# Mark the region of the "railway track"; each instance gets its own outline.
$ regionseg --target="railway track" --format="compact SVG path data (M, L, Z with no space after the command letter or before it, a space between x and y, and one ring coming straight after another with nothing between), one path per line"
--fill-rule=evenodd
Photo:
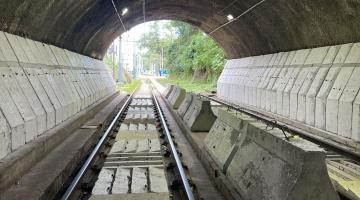
M69 199L127 199L196 199L196 190L194 186L189 183L189 175L181 160L181 153L177 148L177 144L157 99L156 95L152 94L148 84L143 80L141 86L132 94L128 98L88 157L79 168L77 172L64 188L57 196L56 199L68 200Z

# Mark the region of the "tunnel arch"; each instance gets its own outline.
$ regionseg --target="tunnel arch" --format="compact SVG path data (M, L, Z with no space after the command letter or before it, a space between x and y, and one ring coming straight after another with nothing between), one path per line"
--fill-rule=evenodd
M360 12L359 1L351 0L335 0L330 3L326 0L313 1L309 0L266 0L258 6L239 19L217 31L212 36L225 51L227 58L235 58L265 54L276 52L330 45L340 44L360 41L360 35L356 28L360 25L360 17L355 14ZM0 12L0 30L58 46L73 51L96 58L102 58L113 40L123 32L112 5L111 0L56 0L0 0L0 9L4 12ZM184 21L198 27L207 33L227 22L226 15L231 14L236 17L260 1L256 0L174 0L163 1L159 0L146 0L146 19L150 21L163 19ZM124 18L125 25L128 29L143 22L142 0L114 0L116 7L120 10L125 7L129 8L129 13Z

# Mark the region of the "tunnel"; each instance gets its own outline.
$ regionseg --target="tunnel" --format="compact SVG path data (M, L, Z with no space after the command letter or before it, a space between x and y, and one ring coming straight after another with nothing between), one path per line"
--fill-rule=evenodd
M199 186L197 199L285 199L359 199L360 167L360 93L359 69L360 57L360 16L360 1L353 0L166 0L0 0L0 199L62 199L80 167L88 158L90 151L103 135L110 134L116 129L116 133L134 128L132 118L141 118L142 110L131 109L131 106L149 106L152 125L136 126L137 131L141 129L161 132L160 136L168 139L161 144L152 136L137 140L137 147L144 143L150 147L150 143L168 147L162 154L149 153L150 159L172 153L176 159L165 167L170 168L177 164L180 175L184 176L175 150L170 150L176 146L172 141L168 122L177 124L175 130L186 133L182 136L175 135L192 148L183 148L185 156L190 156L190 163L200 167L189 167L194 177L194 185ZM139 90L147 95L129 96L117 91L116 84L103 61L107 51L115 39L137 25L156 20L178 20L199 28L224 50L226 63L217 83L216 94L194 94L174 85L163 86L153 79L143 80ZM148 195L162 194L161 199L168 199L169 195L166 181L155 179L159 183L158 192L154 192L150 186L151 176L164 178L160 160L154 160L154 167L142 168L121 168L122 172L139 177L145 173L147 182L139 191L147 190ZM112 177L111 187L122 190L114 187L116 174L111 167L101 169L97 166L91 166L97 176ZM112 141L105 144L109 148L118 142L117 136L108 136ZM109 159L105 152L95 148L100 159ZM185 193L190 200L187 180L183 179ZM120 123L110 123L111 119L130 122L125 126ZM52 170L49 163L58 163L59 170ZM87 184L82 183L82 192L88 195ZM68 149L69 155L57 152L61 148ZM135 185L124 192L128 195L134 192ZM100 192L100 196L89 197L102 200L104 194ZM149 155L142 152L136 159ZM211 186L204 187L201 178ZM172 182L175 186L180 183L180 179ZM128 10L126 15L120 14L123 9ZM168 115L168 120L162 119L163 115ZM127 140L123 145L133 144ZM31 184L34 180L41 184ZM128 181L125 175L121 180Z

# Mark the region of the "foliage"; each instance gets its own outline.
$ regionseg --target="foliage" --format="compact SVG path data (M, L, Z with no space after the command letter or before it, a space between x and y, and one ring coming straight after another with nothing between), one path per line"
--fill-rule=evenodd
M143 54L144 64L148 69L151 66L160 66L161 58L162 52L164 56L164 67L170 69L171 74L180 74L187 76L192 76L197 70L207 74L206 79L217 79L223 68L225 60L223 50L209 37L197 28L183 22L177 21L170 21L162 28L166 30L160 34L159 29L160 31L158 22L154 22L151 24L149 32L145 33L140 40L140 47L148 50Z
M130 83L125 84L120 87L120 91L124 91L130 94L139 86L141 81L139 80L134 80Z
M170 84L174 84L179 86L183 88L187 91L190 92L201 92L208 91L208 92L212 91L216 91L216 79L206 80L208 81L195 79L190 76L188 76L185 74L181 74L178 76L170 76L166 78L162 79L159 79L158 81L163 84L169 83Z

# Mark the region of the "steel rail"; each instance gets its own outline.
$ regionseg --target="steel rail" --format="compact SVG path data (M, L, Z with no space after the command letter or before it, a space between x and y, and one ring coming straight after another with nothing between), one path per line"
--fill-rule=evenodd
M128 98L121 108L112 122L93 150L90 155L86 160L85 162L79 171L76 175L74 179L69 186L64 194L62 195L61 200L68 200L71 196L71 194L75 191L77 186L87 170L96 156L96 155L106 139L109 135L122 114L130 102L136 90L128 97Z
M276 127L291 134L295 134L300 136L304 138L321 146L326 147L333 150L334 151L345 156L347 156L354 159L360 159L360 154L359 152L355 152L349 149L344 146L337 144L334 142L328 141L323 139L319 136L314 135L298 128L283 122L281 122L273 118L267 116L261 113L244 108L237 105L235 105L226 101L222 100L209 96L201 94L199 95L213 101L219 103L228 107L235 110L251 116L264 122L274 127Z
M170 145L172 153L175 159L177 167L181 177L182 182L186 192L187 196L189 200L194 200L194 196L192 192L191 188L189 184L186 176L179 156L176 149L169 130L166 123L165 119L161 110L160 107L159 103L154 93L152 94L157 109L159 114L160 119L166 134L166 136Z

